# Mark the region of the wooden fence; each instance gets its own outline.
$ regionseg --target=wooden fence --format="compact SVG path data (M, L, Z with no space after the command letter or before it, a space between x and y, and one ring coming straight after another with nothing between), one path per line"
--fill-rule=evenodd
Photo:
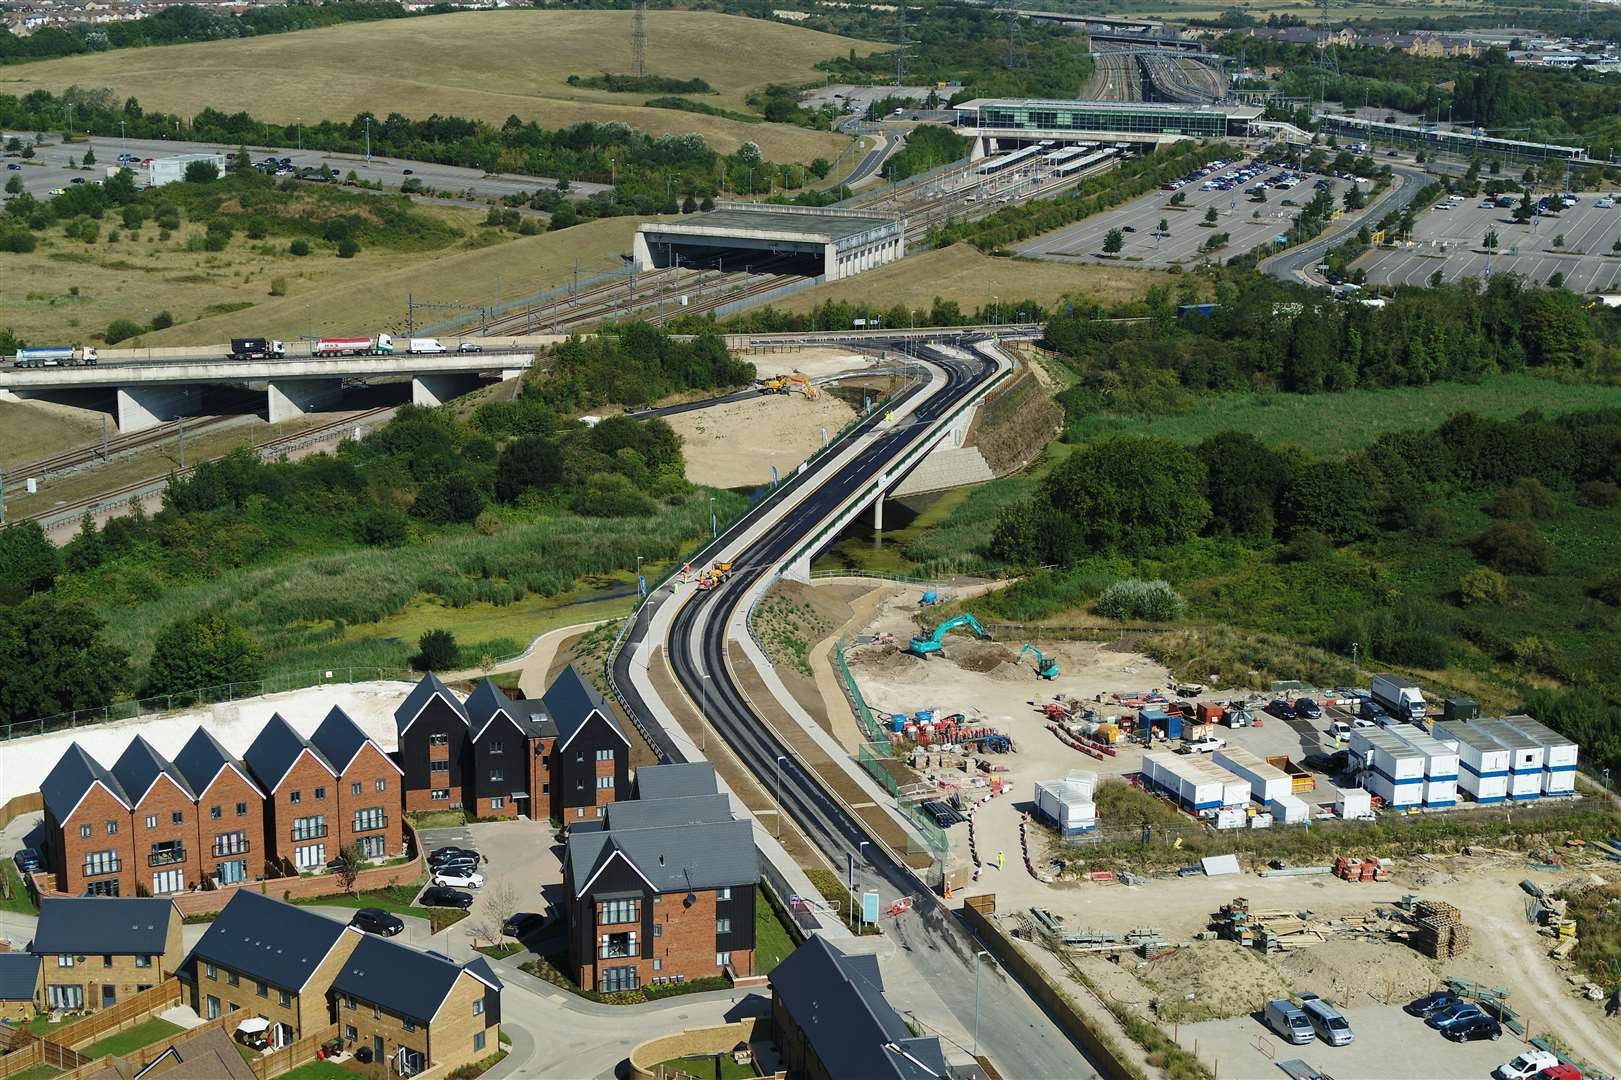
M50 1041L69 1047L78 1047L134 1025L182 1001L181 985L178 979L170 977L150 989L140 992L110 1007L93 1013L56 1029L51 1034Z
M336 1024L331 1024L269 1054L250 1060L250 1066L259 1080L269 1080L314 1059L319 1046L338 1037L340 1027Z
M35 791L16 796L0 805L0 829L24 814L43 811L43 796L41 792Z
M90 1062L89 1058L67 1047L52 1041L45 1040L25 1031L19 1038L17 1048L0 1058L0 1080L22 1073L42 1064L58 1070L71 1070Z

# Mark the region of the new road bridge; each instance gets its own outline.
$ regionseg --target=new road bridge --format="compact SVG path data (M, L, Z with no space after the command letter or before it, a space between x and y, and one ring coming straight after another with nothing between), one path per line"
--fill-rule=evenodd
M989 333L937 332L891 339L887 347L909 354L927 373L812 460L693 560L732 560L733 572L720 586L704 592L669 581L657 587L629 620L610 658L609 681L629 714L667 761L703 758L703 749L676 723L674 708L690 715L700 700L703 740L712 729L789 822L833 867L853 872L857 888L875 888L888 898L911 896L912 910L885 925L887 933L965 1031L976 1030L982 1051L1004 1076L1031 1080L1096 1077L1095 1068L1037 1004L993 964L984 964L985 993L975 993L979 945L933 891L938 874L915 870L839 792L824 771L852 767L842 751L816 767L804 760L751 699L734 667L735 649L754 667L777 704L815 738L819 731L786 691L748 634L748 609L776 579L797 573L851 519L902 480L910 468L943 442L1012 366ZM652 674L650 659L657 648L684 700L666 700L670 679Z

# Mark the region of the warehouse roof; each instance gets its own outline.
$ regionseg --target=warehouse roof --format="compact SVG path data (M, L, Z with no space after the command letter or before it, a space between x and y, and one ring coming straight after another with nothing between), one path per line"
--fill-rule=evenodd
M301 755L307 752L330 773L336 777L337 771L318 749L295 730L280 714L276 713L266 723L243 756L257 780L267 793L275 790Z
M0 1001L24 1001L32 999L38 986L41 961L40 956L30 953L12 953L0 953Z
M403 734L419 716L433 698L438 697L451 707L465 722L468 718L467 710L455 695L432 671L426 673L394 713L398 734Z
M115 763L112 772L118 779L133 807L142 801L160 777L168 777L179 790L195 802L197 795L183 774L167 759L162 757L141 735L137 735Z
M481 958L463 967L438 954L422 952L399 943L367 935L362 938L341 968L333 983L333 990L379 1006L394 1015L412 1018L425 1024L432 1021L464 970L497 991L502 985Z
M321 914L247 890L236 892L187 957L215 963L282 989L300 990L348 927Z
M639 800L664 799L717 793L719 789L713 764L706 762L691 762L639 767L635 773Z
M258 786L253 780L245 763L231 754L204 728L199 726L172 762L199 797L209 788L222 770L229 768L238 773L250 786L258 790Z
M45 805L59 824L68 819L92 786L99 783L128 809L131 801L117 779L75 742L70 744L40 786Z
M558 750L564 749L593 716L600 716L620 739L629 745L629 741L623 734L614 718L612 710L593 686L570 663L558 676L542 695L542 702L558 731Z
M688 233L713 230L720 235L731 233L749 234L764 233L809 235L825 242L834 242L881 228L897 225L896 218L877 214L815 208L732 204L711 211L683 216L679 221L648 223L642 226L650 231Z
M42 954L82 953L126 955L153 955L163 953L171 919L180 920L180 914L173 900L156 898L71 897L46 897L41 900L40 912L31 951Z

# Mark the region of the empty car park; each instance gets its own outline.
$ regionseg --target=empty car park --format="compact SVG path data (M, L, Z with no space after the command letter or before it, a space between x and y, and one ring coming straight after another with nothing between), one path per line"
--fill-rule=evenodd
M1487 277L1489 273L1515 273L1536 284L1546 284L1555 273L1562 274L1565 287L1582 293L1614 291L1621 283L1621 261L1613 247L1621 237L1621 204L1610 193L1577 193L1575 206L1563 206L1557 197L1550 200L1548 210L1523 224L1513 221L1518 196L1506 207L1484 197L1437 201L1419 214L1410 243L1369 253L1352 267L1365 271L1369 283L1424 286L1439 272L1442 281ZM1486 248L1487 233L1497 233L1496 250Z

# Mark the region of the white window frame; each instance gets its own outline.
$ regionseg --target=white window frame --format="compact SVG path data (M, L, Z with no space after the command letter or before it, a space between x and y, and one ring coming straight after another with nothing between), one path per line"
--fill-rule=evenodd
M295 847L295 865L299 870L318 869L325 865L325 843L315 843Z

